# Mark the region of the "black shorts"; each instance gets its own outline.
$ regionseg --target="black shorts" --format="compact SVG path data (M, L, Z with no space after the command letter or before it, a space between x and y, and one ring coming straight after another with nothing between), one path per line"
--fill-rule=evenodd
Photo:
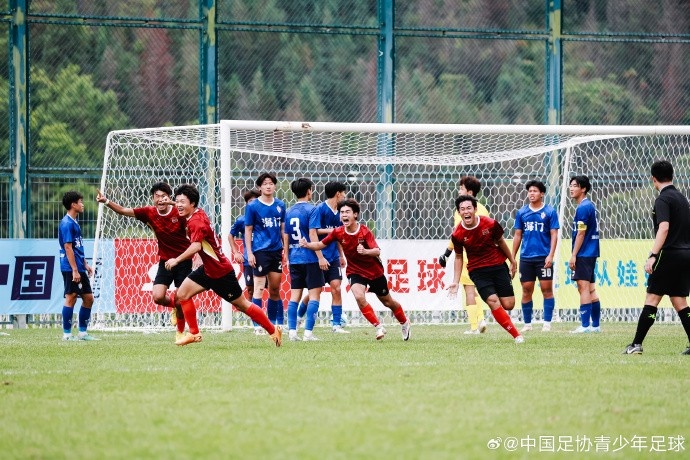
M595 275L596 257L576 257L576 266L575 270L571 274L571 280L576 281L580 280L587 281L591 283L595 283Z
M654 265L654 270L648 277L647 293L659 295L661 296L666 295L674 297L687 297L690 293L690 250L662 250Z
M319 266L318 262L302 264L289 264L290 278L290 285L291 289L307 289L309 290L323 287L324 283L324 273Z
M349 283L352 287L353 284L361 284L369 288L369 292L373 293L379 297L383 297L389 294L388 282L385 276L382 276L373 280L371 280L357 274L351 274L349 277Z
M243 265L243 275L245 283L245 286L249 287L253 287L254 278L253 273L253 268L249 265Z
M331 262L328 269L323 271L324 279L325 279L325 283L329 283L334 280L342 280L342 270L340 266L340 259L336 259L335 261Z
M261 251L254 253L256 263L253 272L253 276L258 277L262 277L267 276L269 272L273 272L282 273L282 264L283 250L277 251Z
M481 298L486 302L490 296L496 294L499 298L510 297L514 297L514 292L509 270L507 265L505 263L498 265L489 267L485 267L472 270L469 275L475 286Z
M157 285L161 284L170 287L173 282L178 289L184 280L192 271L192 260L188 259L181 262L171 270L165 269L165 261L161 260L159 262L158 271L154 280L153 284Z
M67 272L63 271L62 273L63 277L64 289L64 296L75 293L79 296L92 293L92 289L88 275L86 272L79 272L81 279L79 283L73 282L72 279L72 271Z
M521 259L519 264L520 278L520 283L528 282L532 282L539 278L539 280L553 280L553 267L548 268L544 268L545 258L538 259Z
M202 265L190 273L187 277L207 290L212 290L220 297L230 302L238 298L242 295L242 289L238 282L234 271L232 271L220 278L215 279L207 276Z

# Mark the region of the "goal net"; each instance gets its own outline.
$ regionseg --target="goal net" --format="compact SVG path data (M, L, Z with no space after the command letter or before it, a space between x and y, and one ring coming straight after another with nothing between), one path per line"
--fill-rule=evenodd
M232 222L244 213L243 193L254 186L255 179L263 172L275 172L279 181L277 195L289 206L295 203L289 182L304 176L315 182L315 200L324 200L323 189L327 181L345 182L349 196L358 200L363 208L359 218L373 230L380 245L391 292L416 323L465 322L463 299L449 300L446 288L453 273L437 264L452 231L454 201L461 175L475 175L483 185L478 199L504 227L506 240L512 238L515 212L526 203L525 182L535 179L546 183L546 202L558 210L561 229L556 263L555 296L559 320L576 320L580 302L567 265L571 248L571 228L575 206L567 193L570 176L585 174L593 183L589 196L598 208L602 255L597 262L596 277L604 321L636 321L645 295L646 278L643 265L653 239L650 212L655 196L648 171L653 161L665 158L674 164L678 189L686 193L690 182L689 129L682 127L651 127L364 124L240 121L224 121L217 125L114 131L108 137L101 187L107 197L127 207L150 205L149 188L156 181L166 181L174 188L183 183L195 183L201 191L201 207L207 212L228 253L227 237ZM97 259L95 323L105 327L169 328L169 310L153 303L150 290L157 266L156 243L151 232L143 224L100 207L93 258ZM247 326L249 319L225 306L211 293L199 297L200 323L205 327ZM343 306L352 323L363 323L353 298L344 287ZM330 314L330 294L327 288L322 296L320 322L328 322ZM511 315L520 322L520 285L515 277L516 308ZM668 303L662 303L661 320L673 320L677 317ZM539 320L542 301L538 287L534 294L535 316ZM283 276L283 299L288 299L289 279ZM238 275L243 267L235 265Z

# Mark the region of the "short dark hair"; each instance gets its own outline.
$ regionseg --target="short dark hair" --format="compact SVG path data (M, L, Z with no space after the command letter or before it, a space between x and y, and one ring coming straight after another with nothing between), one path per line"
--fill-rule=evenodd
M198 190L196 186L192 184L184 184L180 186L175 190L175 196L182 195L186 196L189 200L193 207L197 207L199 200L199 194Z
M272 182L276 185L277 185L277 178L275 174L267 172L264 172L257 178L255 183L257 187L260 187L267 178L271 179Z
M474 196L468 195L461 195L456 198L455 203L455 208L458 212L459 211L459 207L462 202L467 201L471 201L474 208L476 209L477 207L477 200Z
M465 187L468 192L472 192L473 197L477 197L481 189L481 182L474 176L463 176L460 180L460 185Z
M252 199L259 198L261 195L260 191L256 189L248 189L243 195L244 202L247 203Z
M584 188L585 190L585 194L587 194L591 189L591 185L590 181L588 177L584 175L578 175L570 178L569 184L573 182L574 181L577 183L580 188Z
M67 191L63 196L62 203L64 207L68 210L70 210L73 203L77 203L81 199L83 199L83 195L76 191Z
M653 163L651 167L651 175L655 178L660 182L669 182L673 180L674 171L672 164L668 161L664 160L660 160Z
M304 198L309 190L313 188L313 183L310 179L306 178L298 178L291 183L291 189L297 198Z
M334 181L330 181L325 184L324 191L327 198L332 198L339 192L343 192L347 190L347 186L342 182Z
M346 206L352 208L353 212L359 215L360 211L360 206L358 202L354 199L350 198L342 200L338 203L337 207L338 211L340 211L342 207Z
M165 182L158 182L153 185L150 190L150 195L152 196L154 195L156 191L161 191L165 193L169 196L172 197L173 193L173 191L169 184Z
M531 180L527 182L525 186L525 190L530 191L528 190L532 187L537 187L541 193L545 193L546 192L546 188L543 182L536 180Z

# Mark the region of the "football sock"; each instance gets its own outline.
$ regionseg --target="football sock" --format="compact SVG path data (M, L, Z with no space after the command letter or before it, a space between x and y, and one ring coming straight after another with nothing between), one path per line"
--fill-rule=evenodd
M581 304L580 307L579 312L582 326L585 327L589 327L590 325L591 313L592 307L592 303L587 303L589 304Z
M331 310L332 308L332 325L335 326L341 326L342 315L342 311L343 311L342 305L332 305Z
M501 325L511 336L516 337L520 334L514 326L508 314L502 306L492 311L491 312L497 323Z
M685 308L677 312L683 327L688 337L689 342L690 340L690 307L686 306Z
M276 324L280 325L284 325L285 319L285 306L282 301L283 300L276 300L277 304Z
M196 310L195 304L193 300L189 299L180 301L184 315L185 320L189 328L190 334L198 334L199 332Z
M251 318L255 322L265 329L269 334L273 334L275 332L275 328L266 315L263 310L256 305L252 305L246 310L245 314Z
M401 306L397 309L392 311L394 315L397 320L398 320L400 324L404 324L407 320L407 318L404 311L402 307Z
M633 344L642 344L650 328L651 328L655 321L658 308L650 305L644 305L638 321L636 332L633 342Z
M597 301L593 301L591 305L591 311L592 327L599 327L600 323L601 313L601 307L600 302L598 299Z
M263 303L261 298L252 298L251 300L253 304L257 306L259 309L263 310ZM259 325L259 323L252 321L254 327L258 327Z
M364 307L360 308L360 310L362 314L367 320L369 322L376 327L380 324L380 323L372 307L368 304Z
M302 318L305 316L307 309L307 304L305 303L300 301L298 308L297 313L298 318Z
M294 301L289 301L288 304L287 314L288 320L288 330L297 330L297 317L298 303Z
M553 314L555 307L555 298L551 297L553 298L544 299L544 318L543 318L545 322L551 322L552 320Z
M78 313L78 326L79 332L86 332L90 318L91 314L91 308L86 308L83 306L81 306Z
M63 332L66 334L71 334L72 330L73 314L74 307L63 306L62 312L63 326Z
M473 305L467 305L466 307L468 319L470 323L470 326L472 330L476 330L478 327L478 318L477 320L478 315L477 310L480 308L475 304L471 304Z
M521 304L522 306L523 319L525 324L529 324L532 322L533 310L533 303L534 302L530 301Z
M307 308L305 326L305 330L312 331L314 328L319 308L319 301L315 300L310 300L308 303Z
M277 320L278 308L279 301L274 300L269 298L267 301L267 315L272 324L277 324Z

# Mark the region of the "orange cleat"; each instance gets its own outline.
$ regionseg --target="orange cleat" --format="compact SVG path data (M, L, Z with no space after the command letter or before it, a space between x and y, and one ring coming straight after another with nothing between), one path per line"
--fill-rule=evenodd
M274 333L270 335L271 341L272 340L276 347L280 347L282 344L282 330L280 326L275 326L275 331Z
M193 343L202 341L202 337L201 333L195 334L188 333L180 339L175 342L176 345L180 346L184 346Z

